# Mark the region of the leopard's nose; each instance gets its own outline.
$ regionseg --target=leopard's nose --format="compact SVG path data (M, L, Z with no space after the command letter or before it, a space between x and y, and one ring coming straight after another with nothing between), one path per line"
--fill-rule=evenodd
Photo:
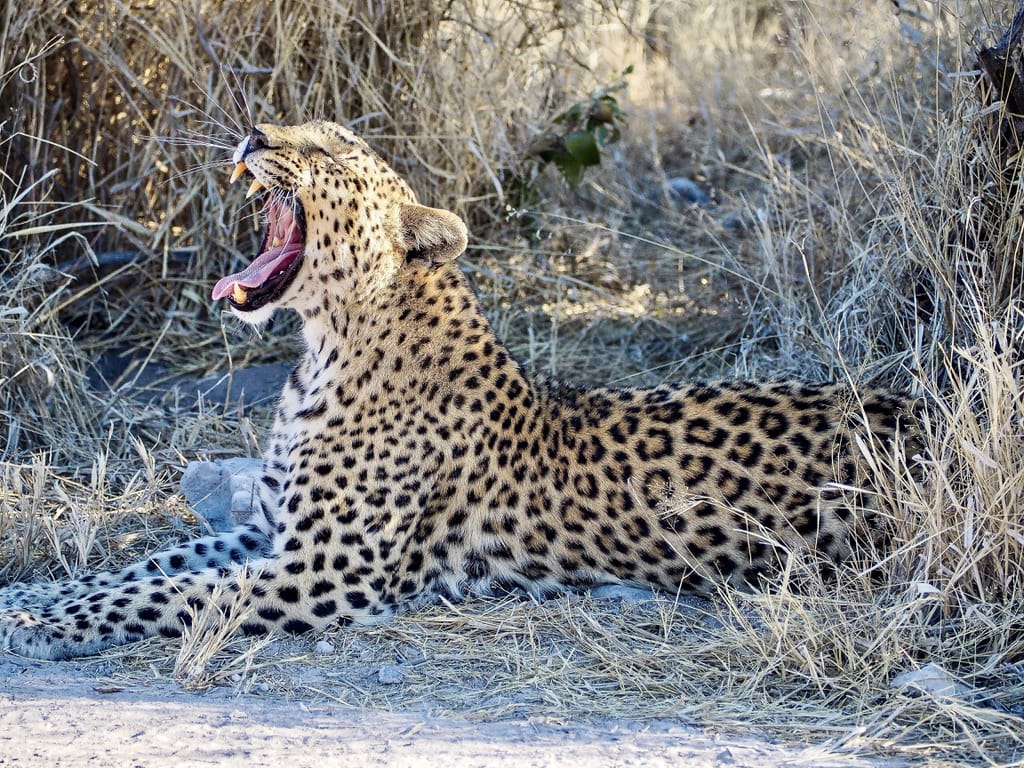
M252 152L262 149L266 149L270 147L269 138L266 133L254 125L246 143L246 147L243 151L243 157Z
M240 142L233 152L232 161L236 166L240 163L244 163L245 158L254 151L270 148L269 138L266 133L257 127L253 127L249 135Z

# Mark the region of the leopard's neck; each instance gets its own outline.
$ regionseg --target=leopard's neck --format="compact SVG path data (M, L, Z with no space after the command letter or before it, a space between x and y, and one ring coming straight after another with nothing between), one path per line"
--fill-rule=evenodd
M446 265L428 272L413 273L373 303L349 305L305 320L303 331L308 351L297 371L304 391L315 394L328 388L343 390L348 398L414 390L432 397L452 397L461 393L465 399L484 394L484 388L497 380L507 392L529 399L533 385L493 330L465 276L453 265Z

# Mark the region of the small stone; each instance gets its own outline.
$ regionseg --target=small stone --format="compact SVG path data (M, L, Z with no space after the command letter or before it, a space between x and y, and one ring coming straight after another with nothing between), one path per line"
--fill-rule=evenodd
M643 602L653 600L657 597L654 592L648 589L637 588L624 585L618 585L608 584L595 587L590 590L591 596L598 599L619 599L628 602Z
M405 676L405 669L398 665L384 665L378 671L378 681L384 685L394 685L402 682Z
M255 486L262 474L262 463L260 459L233 458L209 462L201 461L189 462L181 479L181 491L197 514L207 521L213 531L229 530L249 517L257 504Z
M681 202L701 206L708 206L711 202L710 197L693 181L685 177L674 177L666 180L666 188L670 198L676 202Z
M334 653L335 647L333 643L325 639L323 639L315 644L314 653L321 655L326 655Z
M914 688L931 695L945 697L962 697L970 692L968 687L964 685L938 665L928 664L919 669L907 671L896 676L890 684L890 688Z

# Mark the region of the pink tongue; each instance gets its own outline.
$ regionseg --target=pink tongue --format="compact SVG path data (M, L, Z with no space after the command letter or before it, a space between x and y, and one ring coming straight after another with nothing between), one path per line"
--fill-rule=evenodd
M301 253L304 245L300 242L286 242L285 244L267 251L254 260L249 266L240 272L223 277L216 284L212 293L213 300L218 300L231 294L236 284L244 288L253 288L261 286L273 275Z
M250 265L240 272L223 277L216 284L211 294L214 301L232 294L236 285L245 288L256 288L262 285L276 273L286 268L301 254L304 244L290 207L272 199L266 206L268 240L279 238L284 241L281 245L269 249L257 257Z

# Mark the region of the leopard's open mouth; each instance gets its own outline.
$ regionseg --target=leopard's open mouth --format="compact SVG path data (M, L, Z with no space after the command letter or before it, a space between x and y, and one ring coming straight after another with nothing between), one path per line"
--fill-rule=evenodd
M255 259L244 270L221 278L214 287L212 294L214 301L227 297L234 309L242 311L252 311L278 299L293 281L302 263L306 233L304 210L295 196L272 189L267 196L264 212L266 228ZM232 182L245 171L244 163L239 163L232 177ZM250 189L251 195L263 187L255 181Z

